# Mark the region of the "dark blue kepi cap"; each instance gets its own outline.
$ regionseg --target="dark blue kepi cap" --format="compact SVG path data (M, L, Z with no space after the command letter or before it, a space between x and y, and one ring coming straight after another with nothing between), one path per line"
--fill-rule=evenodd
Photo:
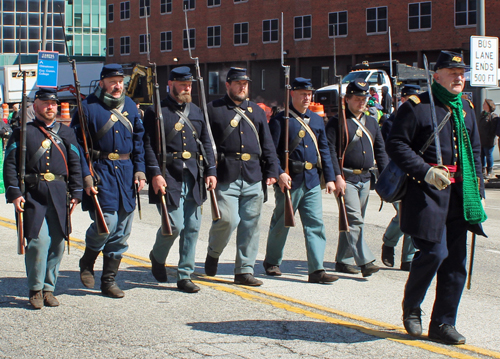
M244 80L251 81L251 80L247 74L247 69L243 68L233 67L231 67L227 74L227 76L226 81L229 82L233 81Z
M302 77L298 77L293 80L291 88L293 90L311 90L311 91L315 90L313 87L310 79L307 79Z
M349 83L346 89L346 95L367 96L369 96L369 88L368 83L362 80L358 79L355 80Z
M58 101L57 94L57 90L53 88L40 88L35 94L35 99L38 99L43 101L47 101L51 100Z
M124 76L124 73L121 65L119 64L107 64L105 65L104 65L101 72L100 77L101 80L105 78L117 76Z
M171 70L169 78L169 81L194 81L193 77L190 71L190 68L186 66L181 66L175 68Z
M463 58L461 54L449 51L441 51L439 56L434 67L434 71L443 68L462 68L467 69L470 67L464 64Z
M403 87L401 90L401 96L403 97L407 96L416 95L419 93L420 87L419 85L407 84L403 86Z

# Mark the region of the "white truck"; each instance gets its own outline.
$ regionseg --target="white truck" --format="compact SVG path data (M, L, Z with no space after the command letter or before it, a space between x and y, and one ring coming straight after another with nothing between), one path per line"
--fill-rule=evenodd
M390 71L390 61L383 61L381 62L364 62L353 67L353 70L344 77L340 85L340 93L345 94L347 85L358 78L367 83L370 87L374 87L377 91L380 101L382 98L382 88L387 85L389 94L392 96L394 84L389 75ZM422 85L425 83L425 70L407 65L401 64L395 59L392 63L394 80L399 85L402 83L412 83ZM315 101L323 104L326 114L329 116L335 115L338 110L339 88L339 84L335 84L318 89L315 93Z
M0 68L0 91L1 103L5 103L9 104L20 103L22 99L22 94L23 78L18 65L7 65ZM77 70L81 94L86 96L95 90L90 87L92 80L99 79L103 63L101 62L85 62L77 63ZM75 102L75 96L71 91L74 84L74 79L71 65L68 63L60 63L58 69L58 88L62 90L57 94L60 100L66 102ZM22 64L21 69L27 72L26 84L28 100L33 100L35 92L37 91L36 83L37 79L37 64Z

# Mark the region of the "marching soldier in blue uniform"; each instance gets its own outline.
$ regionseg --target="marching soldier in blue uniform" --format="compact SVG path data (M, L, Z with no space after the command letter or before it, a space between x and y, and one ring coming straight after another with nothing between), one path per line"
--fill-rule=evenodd
M234 283L243 285L258 286L263 283L253 276L256 257L258 253L259 237L259 223L261 215L264 195L262 186L274 184L278 176L278 161L264 111L257 105L247 99L249 78L244 68L231 68L228 72L226 80L227 95L208 104L208 112L219 157L217 171L218 184L216 190L221 215L221 219L213 222L210 230L208 252L205 263L205 274L212 276L216 275L218 266L219 257L229 241L233 231L237 228L236 242L237 246Z
M20 128L16 128L9 140L5 154L4 175L7 202L14 204L16 211L24 213L24 233L27 240L25 260L29 291L29 300L34 309L41 309L44 305L54 307L60 304L53 295L64 250L64 239L69 237L70 231L68 205L74 206L82 200L82 174L78 145L73 130L55 121L58 103L57 94L54 89L41 89L36 92L34 106L36 118L26 126L27 135L26 152L26 192L21 194L19 182Z
M150 182L149 193L150 203L159 204L158 190L165 194L165 186L168 194L168 211L172 224L172 235L163 235L160 227L157 233L156 241L150 254L153 276L160 282L167 282L165 262L172 245L179 236L179 258L177 274L177 287L191 294L201 289L190 280L195 266L195 252L201 221L200 205L206 200L205 183L209 190L214 189L217 183L214 153L203 114L199 108L191 102L192 75L188 66L174 68L171 72L168 83L170 93L161 103L165 132L167 160L165 179L162 176L155 152L158 147L157 140L156 115L152 107L147 110L144 123L145 129L144 143L148 177Z
M125 96L123 82L124 74L120 64L108 64L102 68L98 89L83 101L83 108L93 145L92 152L92 163L98 182L94 183L88 165L82 157L85 193L82 204L83 210L88 211L93 222L87 230L85 252L80 261L80 276L83 284L89 288L94 288L94 264L99 252L103 253L103 271L101 279L101 290L104 295L119 299L125 295L115 281L123 253L128 249L127 240L130 236L136 200L134 184L138 183L138 191L142 189L145 183L145 169L143 139L144 129L135 104L133 100ZM98 233L91 194L97 194L110 234ZM81 144L82 133L77 111L71 125L75 130Z
M396 211L396 215L392 219L385 231L383 238L382 252L381 257L383 264L389 267L394 267L394 249L398 242L401 236L403 236L403 243L400 270L409 271L412 259L416 250L410 237L412 236L404 235L400 228L399 219L399 201L392 204ZM401 103L406 102L410 96L417 95L421 86L408 84L403 86L401 93ZM381 128L381 132L385 142L386 141L393 124L397 111L393 111L387 120L383 124Z
M323 283L336 281L338 277L326 273L323 264L326 241L325 227L323 222L321 189L320 182L320 171L322 171L326 182L326 193L333 193L335 189L335 174L330 156L323 119L308 109L312 99L313 88L309 79L298 77L292 83L289 129L289 161L290 175L285 172L284 156L280 158L279 181L274 187L276 204L269 229L264 267L268 275L279 276L283 273L279 268L283 258L283 252L289 228L284 226L285 204L284 188L289 189L294 213L298 210L301 217L306 243L306 247L308 266L308 281L312 283ZM270 120L270 130L278 153L285 154L285 112L283 111Z
M346 89L345 101L347 105L345 110L346 124L348 132L348 139L343 158L343 169L345 181L341 178L337 160L337 151L344 151L337 148L338 126L338 118L334 117L327 123L326 130L334 166L337 176L336 187L336 195L343 193L349 227L349 232L340 232L336 257L336 270L340 272L355 274L360 272L353 264L361 267L362 276L367 277L378 271L379 267L374 264L375 258L365 241L363 231L365 214L369 198L371 177L370 169L374 168L375 162L380 173L389 162L384 147L384 143L379 126L375 118L365 115L364 111L369 94L369 88L367 84L359 79L349 83Z
M429 338L451 344L464 344L466 339L455 328L458 307L466 278L467 230L483 235L481 224L487 218L480 199L484 196L484 185L481 169L479 135L472 103L460 97L465 84L465 65L460 54L442 50L436 63L432 87L437 123L432 120L429 92L412 96L400 107L387 141L386 148L391 158L408 176L407 190L400 207L401 229L405 234L411 235L418 251L413 259L405 290L403 304L403 322L408 333L413 336L421 336L422 330L420 306L433 279L437 275L436 294L428 334ZM442 127L439 133L439 150L432 135L435 127ZM418 152L430 139L430 146L423 154Z

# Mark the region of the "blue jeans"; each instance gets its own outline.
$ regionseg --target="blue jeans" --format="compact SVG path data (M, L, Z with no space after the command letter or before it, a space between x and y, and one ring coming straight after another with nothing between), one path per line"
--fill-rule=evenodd
M311 189L307 189L303 182L300 187L294 190L290 191L294 213L298 210L301 218L306 245L306 249L308 264L308 274L324 269L323 263L326 243L325 229L323 221L321 189L319 185ZM284 226L284 210L285 196L277 184L274 187L276 204L271 221L269 231L267 242L266 257L265 261L270 264L279 265L282 263L283 253L289 229Z
M191 278L191 274L194 272L196 247L201 221L201 214L200 207L193 198L194 179L188 170L183 170L183 180L179 207L172 206L168 206L168 211L171 222L172 232L171 236L161 234L161 228L158 229L155 243L152 250L154 256L157 262L164 263L176 238L179 237L179 258L177 276L177 281ZM158 203L157 208L161 215L161 207Z
M259 227L263 202L262 182L248 183L240 176L237 180L231 183L217 183L216 193L221 215L221 219L213 222L209 234L208 255L214 258L218 258L221 254L228 243L232 233L237 227L236 242L237 247L234 274L243 274L248 273L253 274L255 262L258 252L260 229Z
M483 168L486 167L490 171L493 167L494 163L494 159L493 154L494 146L492 147L486 147L482 146L481 149L481 159Z
M92 209L89 212L91 218L94 222L91 224L86 233L86 246L92 250L98 252L102 251L104 255L111 258L120 259L122 258L122 254L125 253L128 248L127 239L129 238L133 221L134 212L127 212L122 208L117 212L104 212L104 217L110 233L108 234L98 234L95 222L95 213Z
M392 219L387 228L384 234L383 241L384 245L390 247L395 247L398 243L401 236L403 236L403 233L400 228L399 217L399 202L395 202L393 205L396 211L396 215ZM401 262L411 262L414 255L416 251L412 241L411 236L404 235L403 240L402 255Z
M57 279L59 267L64 251L65 244L64 241L64 234L61 229L57 214L53 203L49 200L46 216L42 223L38 237L27 240L27 247L25 257L25 261L27 276L29 290L36 291L44 290L45 291L54 291Z
M344 197L349 228L349 232L340 232L337 252L336 257L336 262L347 264L355 264L359 266L375 261L375 258L363 237L364 219L368 202L370 190L370 181L354 183L346 181L346 188Z

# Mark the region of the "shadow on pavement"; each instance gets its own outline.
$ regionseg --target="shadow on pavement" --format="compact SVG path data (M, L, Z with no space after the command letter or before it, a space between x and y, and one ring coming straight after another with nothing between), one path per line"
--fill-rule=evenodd
M248 336L280 340L302 340L314 342L341 343L353 343L374 341L380 339L370 335L358 332L354 329L332 324L312 321L290 321L268 320L241 320L239 321L209 322L204 322L186 323L194 330L222 334Z

